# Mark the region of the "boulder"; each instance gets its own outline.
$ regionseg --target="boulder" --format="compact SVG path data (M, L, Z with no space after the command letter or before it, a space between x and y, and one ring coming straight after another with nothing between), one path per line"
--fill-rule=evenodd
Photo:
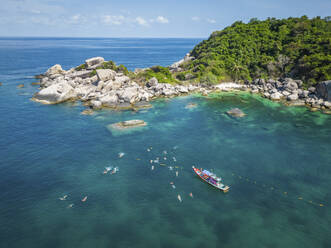
M291 101L295 101L298 100L298 95L296 94L292 94L287 96L287 100Z
M242 117L246 115L243 111L238 108L234 108L226 112L228 115L236 117Z
M48 87L41 90L40 92L36 93L32 99L39 102L46 104L54 104L63 102L69 100L73 99L77 96L76 95L74 88L67 83L57 83L59 84L54 84Z
M331 102L329 101L325 101L324 104L325 107L331 109Z
M310 93L314 93L316 89L315 87L309 87L308 90Z
M288 79L289 80L285 81L284 88L288 90L288 91L292 91L298 89L298 86L296 82L292 80Z
M131 79L127 76L123 75L121 76L115 76L114 82L115 80L115 82L123 84L124 83L128 83L130 80Z
M116 74L116 72L110 69L100 69L96 70L97 75L98 79L98 80L106 82L105 81L113 80L115 78Z
M94 69L99 66L104 62L104 58L100 57L95 57L85 60L85 64L87 68L88 69Z
M324 99L324 100L331 101L331 80L327 81L321 82L316 85L316 92L317 96Z
M118 96L121 98L126 102L130 102L131 103L135 102L138 95L138 87L132 86L134 87L130 87L126 88L125 89L122 95Z
M48 76L55 74L61 74L65 72L62 68L61 65L57 64L51 67L46 71L45 75Z
M147 82L146 86L150 88L151 87L156 86L158 84L158 80L154 77L152 78Z
M90 73L91 75L92 70L83 70L81 71L76 71L72 73L66 75L66 77L75 79L76 78L82 78L84 79L90 77Z
M271 100L280 100L282 96L282 94L278 92L271 94L270 97Z
M287 91L285 90L281 92L283 95L287 97L287 96L292 95Z
M188 93L189 92L187 87L185 86L177 86L176 89L181 93Z
M90 106L94 109L99 109L103 106L102 105L101 101L97 100L93 100L90 102Z
M109 94L105 96L103 96L103 97L99 99L102 103L102 105L108 107L112 107L110 108L116 107L119 102L118 96L115 94Z

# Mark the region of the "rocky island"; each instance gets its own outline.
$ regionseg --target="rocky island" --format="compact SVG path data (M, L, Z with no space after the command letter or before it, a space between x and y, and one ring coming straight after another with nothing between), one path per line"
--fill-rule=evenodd
M172 97L195 92L205 95L217 91L223 91L242 90L257 94L274 101L280 101L293 106L307 106L314 110L322 109L324 113L331 113L331 77L329 32L330 21L317 18L309 19L305 17L279 20L271 18L264 21L252 20L247 24L237 22L221 31L214 32L208 39L199 44L181 60L167 67L158 66L142 69L137 69L133 72L129 71L122 65L117 66L113 61L106 61L101 57L88 58L85 63L66 71L58 64L51 67L43 74L37 76L40 80L40 91L35 94L32 100L46 104L55 104L63 102L80 100L90 109L110 108L115 109L132 109L151 106L147 102L158 97ZM299 47L295 54L291 48L294 44ZM301 35L305 32L311 37L310 41ZM267 43L263 38L264 34L269 34ZM316 59L315 63L310 63L310 59ZM315 32L316 27L320 28L320 32Z

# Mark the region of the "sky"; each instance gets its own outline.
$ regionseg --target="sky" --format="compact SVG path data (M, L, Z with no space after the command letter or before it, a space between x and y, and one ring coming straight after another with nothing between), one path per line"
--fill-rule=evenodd
M306 16L311 17L319 16L323 17L331 15L331 0L226 0L165 0L161 1L153 0L47 0L0 0L0 36L47 37L160 37L207 38L214 30L220 30L239 20L247 22L252 18L257 18L261 20L271 17L281 18Z

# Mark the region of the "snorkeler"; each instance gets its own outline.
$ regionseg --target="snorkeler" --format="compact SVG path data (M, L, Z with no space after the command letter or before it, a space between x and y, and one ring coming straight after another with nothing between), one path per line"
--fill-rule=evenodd
M65 196L58 198L62 201L67 199L66 198L68 197L68 195L64 195Z
M86 196L80 201L85 202L86 202L87 198L87 196Z

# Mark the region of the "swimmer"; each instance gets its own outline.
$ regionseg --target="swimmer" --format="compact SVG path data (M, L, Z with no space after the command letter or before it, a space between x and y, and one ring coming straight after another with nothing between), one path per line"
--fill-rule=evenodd
M163 154L166 155L167 153L166 149L164 152L163 150Z
M173 170L173 167L171 166L169 166L169 170Z
M178 171L176 171L176 177L178 177Z
M112 168L113 167L105 167L105 171L104 169L103 174L107 174Z
M147 152L150 152L150 149L148 147Z
M175 151L178 147L179 146L174 146L173 148Z
M87 198L87 196L86 196L80 201L85 202L86 202Z
M74 205L75 204L70 204L66 207L68 208L72 208Z
M173 161L176 162L177 161L175 157L173 157Z
M169 183L172 185L175 183L171 182Z
M176 187L173 183L172 188L175 189L176 189Z
M121 158L126 154L122 152L120 152L119 154L118 152L118 157Z
M167 160L166 156L165 158L164 156L164 160Z
M152 165L151 170L154 170L154 166L153 167Z
M180 202L182 202L181 195L180 197L179 193L177 197Z
M188 194L190 195L189 196L192 198L193 198L193 196L192 192Z
M151 165L153 162L153 160L150 160Z
M67 199L66 198L68 197L68 195L64 195L65 196L58 198L62 201Z

